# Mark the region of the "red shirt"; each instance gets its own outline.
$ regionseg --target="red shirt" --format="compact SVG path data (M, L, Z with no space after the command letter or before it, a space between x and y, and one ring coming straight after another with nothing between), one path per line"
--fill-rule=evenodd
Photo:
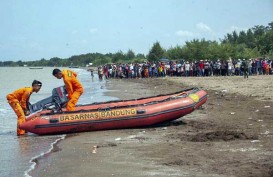
M204 63L202 62L199 63L199 68L202 69L204 69Z

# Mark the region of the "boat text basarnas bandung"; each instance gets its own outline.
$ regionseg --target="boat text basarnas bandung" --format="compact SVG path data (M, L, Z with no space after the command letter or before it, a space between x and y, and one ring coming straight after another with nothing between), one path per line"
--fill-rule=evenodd
M87 120L105 119L110 118L119 118L121 117L132 116L137 114L137 110L133 108L129 108L131 109L125 109L111 110L105 111L89 112L72 114L64 115L60 115L59 120L61 122L79 121L80 120L84 121Z

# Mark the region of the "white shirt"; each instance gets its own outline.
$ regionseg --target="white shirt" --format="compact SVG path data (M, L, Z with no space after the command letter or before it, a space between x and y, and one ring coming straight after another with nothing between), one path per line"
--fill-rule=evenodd
M190 65L191 64L187 63L185 65L185 70L188 71L189 71L190 67Z

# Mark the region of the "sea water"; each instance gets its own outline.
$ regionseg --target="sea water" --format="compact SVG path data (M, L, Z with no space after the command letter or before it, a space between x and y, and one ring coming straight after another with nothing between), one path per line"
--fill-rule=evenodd
M30 69L27 67L0 67L0 177L7 177L13 176L20 177L29 177L36 165L34 160L43 156L49 153L53 148L53 144L65 139L65 135L43 136L38 136L34 134L28 133L28 135L18 137L16 134L17 117L7 102L6 95L22 87L32 86L31 84L34 79L41 81L43 85L40 92L31 94L30 102L33 103L50 96L53 88L64 85L63 80L59 80L52 76L52 70L55 68L45 67L42 69ZM105 86L106 82L105 80L101 81L97 78L99 77L95 74L93 79L90 73L84 69L79 69L75 68L74 71L78 74L78 78L83 85L85 92L80 98L78 104L84 104L112 100L116 99L116 98L105 96L103 94L106 90Z

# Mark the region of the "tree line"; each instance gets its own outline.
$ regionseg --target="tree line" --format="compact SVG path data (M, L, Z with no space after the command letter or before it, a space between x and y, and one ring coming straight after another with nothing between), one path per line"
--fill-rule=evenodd
M97 53L91 53L72 56L68 58L64 58L54 57L48 60L44 59L45 58L35 61L0 61L0 66L25 66L23 65L32 66L85 66L91 63L95 66L106 64L106 63L141 62L145 60L152 61L158 61L163 58L167 58L171 60L182 60L180 59L194 60L209 59L207 60L227 59L231 58L235 59L244 58L255 58L259 57L268 58L273 58L273 21L266 26L258 25L247 30L235 31L226 34L219 42L203 39L194 39L185 43L185 45L179 45L166 49L162 48L158 41L153 44L147 55L139 53L137 55L131 48L126 52L119 51L115 53L109 53L105 54Z
M155 43L149 52L148 59L152 61L157 61L162 58L178 59L197 60L206 59L210 60L225 59L234 58L232 59L255 58L261 57L264 58L273 58L273 21L267 25L269 26L258 25L246 31L243 30L239 32L234 31L231 33L227 33L224 37L224 39L221 39L220 42L201 39L202 40L195 39L191 41L187 41L185 45L181 46L172 47L166 50L161 47L159 42Z

